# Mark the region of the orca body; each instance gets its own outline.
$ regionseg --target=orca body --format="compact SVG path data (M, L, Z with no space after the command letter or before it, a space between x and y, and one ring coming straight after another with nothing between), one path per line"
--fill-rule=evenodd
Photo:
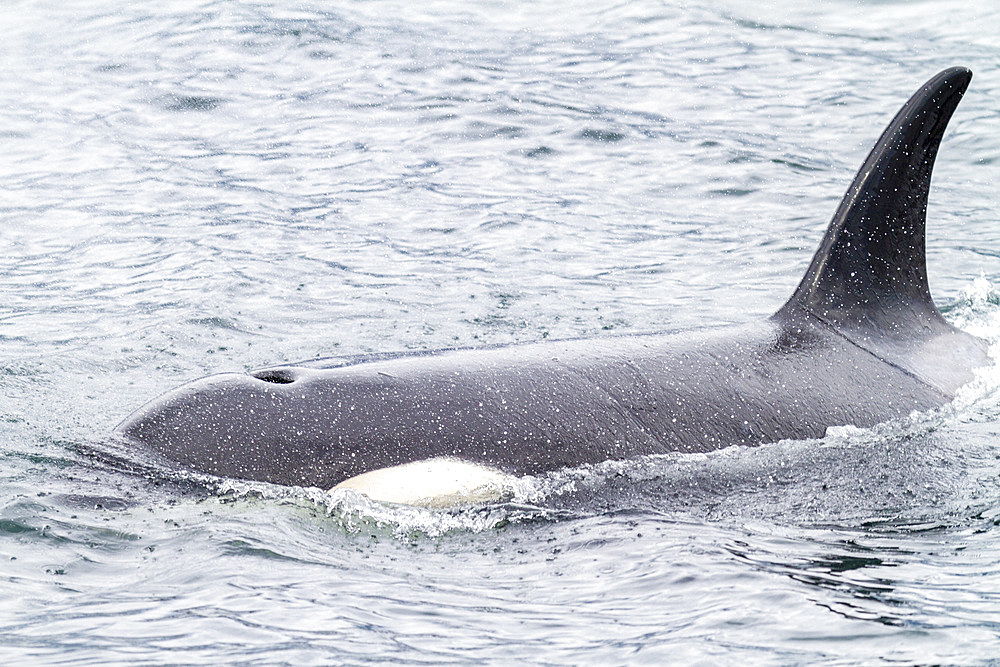
M931 78L897 113L864 163L840 205L809 268L790 300L773 316L754 325L693 332L560 341L358 360L322 361L239 374L216 375L187 384L141 407L116 429L123 438L188 469L228 477L328 488L360 475L391 468L399 481L414 462L443 459L506 475L535 474L563 467L665 452L702 452L726 447L823 436L828 426L849 424L863 427L945 404L988 360L985 342L947 324L933 304L927 282L924 245L925 215L932 168L945 127L972 77L968 70L954 67Z

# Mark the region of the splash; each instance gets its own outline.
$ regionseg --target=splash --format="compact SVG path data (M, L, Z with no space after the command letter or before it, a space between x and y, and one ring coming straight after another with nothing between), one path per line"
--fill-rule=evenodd
M994 363L989 366L974 370L975 376L972 381L960 389L949 408L955 413L960 414L970 411L975 406L995 400L1000 390L1000 364L996 363L1000 358L1000 293L982 272L970 284L962 290L959 301L946 310L948 317L955 326L984 339L989 343L988 355Z
M534 478L513 478L508 484L510 499L504 502L484 504L469 503L445 508L420 506L386 502L375 500L351 488L337 488L326 490L313 487L288 487L259 482L201 476L200 480L215 496L237 498L257 498L317 509L347 533L393 537L400 540L410 540L425 537L434 538L456 533L478 533L500 529L512 524L552 520L560 517L560 513L547 508L526 503L522 499L540 496L531 490L535 483Z

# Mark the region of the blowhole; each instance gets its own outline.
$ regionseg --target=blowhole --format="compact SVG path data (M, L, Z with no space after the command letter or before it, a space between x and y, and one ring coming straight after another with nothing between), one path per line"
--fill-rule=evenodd
M289 384L294 382L296 378L293 371L284 369L273 369L254 372L251 376L263 381L276 384Z

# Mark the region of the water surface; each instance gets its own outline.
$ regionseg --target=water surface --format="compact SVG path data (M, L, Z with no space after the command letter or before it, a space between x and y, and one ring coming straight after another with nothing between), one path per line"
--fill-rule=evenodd
M952 321L993 341L1000 339L997 185L1000 180L1000 13L991 2L740 3L348 3L184 2L116 8L95 1L48 7L17 0L0 6L0 184L0 578L0 654L4 662L143 663L517 662L987 663L1000 652L1000 470L998 373L989 369L950 407L867 430L835 428L822 440L610 464L528 480L513 503L446 513L385 507L354 496L171 474L102 455L104 438L125 415L159 393L198 376L316 357L592 336L605 337L749 321L771 314L792 293L848 183L891 115L924 80L945 66L966 65L976 73L939 154L928 218L928 257L934 298Z

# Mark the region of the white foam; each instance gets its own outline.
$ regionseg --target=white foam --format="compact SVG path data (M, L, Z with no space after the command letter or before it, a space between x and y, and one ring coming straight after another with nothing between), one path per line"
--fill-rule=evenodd
M495 469L450 457L441 457L375 470L352 477L336 485L331 490L350 489L363 494L372 500L431 508L443 508L501 501L511 494L516 478Z

